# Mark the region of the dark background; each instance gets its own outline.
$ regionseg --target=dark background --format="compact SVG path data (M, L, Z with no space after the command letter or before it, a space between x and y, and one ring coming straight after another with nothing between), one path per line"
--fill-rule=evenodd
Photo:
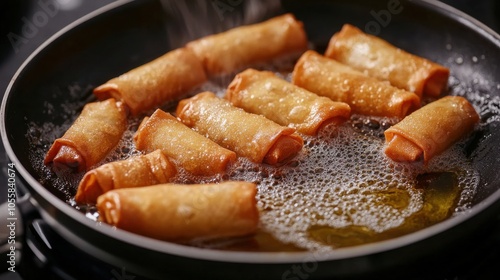
M15 72L27 57L48 38L54 34L63 27L80 17L100 7L112 2L112 0L0 0L0 98L4 93L6 88ZM469 256L460 263L449 264L444 258L442 265L437 265L441 271L437 274L447 275L439 279L459 280L470 279L500 279L500 214L497 223L486 233L480 233L475 237L471 237L470 242L474 243L472 250L465 255ZM474 17L498 33L500 29L500 0L442 0L446 3ZM8 162L3 146L0 144L0 198L0 203L5 201L7 192L3 183L7 181L4 169ZM9 272L0 272L0 280L15 279L21 279L17 274ZM18 36L24 33L28 34L30 38L23 39ZM421 269L438 269L436 268L424 267Z

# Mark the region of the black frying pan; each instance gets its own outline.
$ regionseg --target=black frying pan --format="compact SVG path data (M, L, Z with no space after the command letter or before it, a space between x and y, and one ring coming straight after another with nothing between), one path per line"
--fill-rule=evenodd
M483 126L465 148L475 167L480 173L480 188L468 212L420 231L387 241L341 249L327 255L308 253L261 253L227 252L194 248L146 238L91 221L65 202L66 193L50 185L42 185L42 180L31 163L29 150L44 147L30 147L26 136L30 122L60 124L67 121L68 113L61 110L58 104L80 103L90 97L90 89L132 68L149 61L182 43L183 38L171 36L183 28L178 21L186 18L166 16L159 1L118 1L72 24L43 44L22 66L7 89L0 112L2 140L10 159L17 167L18 181L24 180L29 191L28 200L35 205L43 218L60 234L86 252L138 276L162 279L172 278L263 279L307 279L375 273L410 263L415 260L430 257L433 252L448 249L500 212L500 111L500 36L466 15L435 1L400 1L401 11L396 13L387 6L398 1L343 0L339 1L303 1L287 0L277 7L266 1L261 5L273 5L263 17L290 11L304 22L309 38L319 51L323 50L332 34L347 22L376 34L401 48L451 67L450 94L468 95L478 93L486 99L473 101L482 111ZM215 26L213 30L227 28L228 21L220 18L221 10L228 19L245 16L243 1L229 1L233 10L208 9L213 1L204 6L209 16L190 19L198 21L197 25ZM390 17L381 17L380 11L389 11ZM81 88L74 94L70 94L70 88Z

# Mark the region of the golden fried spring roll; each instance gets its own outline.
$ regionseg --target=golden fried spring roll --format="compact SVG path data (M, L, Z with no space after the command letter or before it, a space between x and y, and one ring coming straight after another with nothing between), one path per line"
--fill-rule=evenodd
M386 144L385 153L387 156L395 161L417 161L423 157L425 164L436 155L449 148L452 144L472 131L479 120L479 116L473 107L465 98L456 96L446 96L423 107L414 112L395 125L385 131Z
M134 137L135 144L137 149L144 152L150 152L159 149L167 156L187 171L195 175L208 176L224 173L228 166L236 160L236 153L220 146L216 143L192 130L170 114L165 112L158 108L150 117L146 117L140 125Z
M328 97L333 100L343 102L349 104L353 113L365 115L403 118L408 114L420 107L420 99L415 93L400 89L390 85L388 83L366 75L348 66L323 56L311 50L304 53L295 65L292 78L292 83L308 90L322 96Z
M188 241L194 239L206 239L248 235L256 232L259 219L259 215L256 204L256 185L252 183L233 181L216 184L203 184L189 185L167 184L136 188L113 190L99 197L97 202L97 206L101 220L116 227L142 235L158 239L172 241Z
M260 62L264 62L282 55L298 53L307 49L307 37L301 22L296 20L292 14L285 14L260 23L234 28L221 33L204 37L188 43L186 47L193 50L203 63L205 70L209 76L220 74L228 74L246 66Z
M183 97L188 91L205 82L207 78L202 65L193 52L185 48L181 48L173 50L154 60L131 70L128 72L110 80L104 84L94 89L94 93L100 100L113 97L124 102L130 108L132 115L137 115L146 111L160 106L168 102L177 100Z
M165 183L168 183L177 173L176 167L159 149L151 153L132 157L128 159L124 160L107 163L87 172L80 182L75 197L75 201L79 203L96 203L97 197L113 189L139 187Z
M409 91L414 92L420 96L425 95L437 97L446 89L449 75L449 69L443 66L421 57L406 52L392 45L380 38L364 33L359 29L346 23L341 30L332 37L325 53L326 56L348 65L371 76L384 80L388 80L392 85Z
M70 169L79 172L87 170L105 158L106 155L119 143L127 125L127 112L122 103L111 98L107 100L99 102L94 102L86 104L78 117L68 130L64 134L61 138L56 139L49 150L44 160L45 164L53 163L54 169Z
M267 71L259 71L252 69L248 69L236 75L236 76L230 84L226 93L226 97L234 106L239 107L250 113L260 114L281 125L288 126L297 129L297 131L308 135L315 135L321 127L331 123L340 124L350 118L350 107L346 103L340 102L335 102L328 98L319 96L313 93L303 89L277 77L274 73Z
M266 163L272 165L280 164L295 156L302 148L303 144L303 140L301 136L295 133L295 129L282 126L262 116L246 112L242 109L235 107L229 101L217 97L213 92L204 92L198 94L192 98L181 100L178 105L176 113L183 123L216 142L222 146L234 151L239 155L247 158L256 163Z

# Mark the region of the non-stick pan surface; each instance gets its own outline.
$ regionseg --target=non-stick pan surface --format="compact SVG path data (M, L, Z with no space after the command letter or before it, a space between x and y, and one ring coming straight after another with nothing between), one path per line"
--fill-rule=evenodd
M481 112L483 126L472 138L465 149L480 174L480 187L470 210L466 213L412 234L386 241L338 250L328 255L309 253L261 253L229 252L201 249L163 242L139 236L92 221L64 201L65 194L55 187L42 184L43 180L32 165L29 150L45 147L32 147L26 138L30 124L61 123L67 121L68 115L59 104L79 103L89 98L91 89L107 80L153 59L184 42L178 30L184 30L178 17L169 17L159 1L118 1L70 25L42 45L22 66L7 89L1 108L2 139L9 157L28 186L32 202L37 206L41 214L57 232L85 251L137 275L159 279L205 277L221 279L306 279L365 274L395 267L432 254L454 244L486 221L500 210L500 113L500 37L483 25L461 13L435 1L364 1L360 0L338 1L284 1L277 7L273 5L263 17L291 11L303 21L310 40L320 52L324 49L330 37L345 23L350 23L381 37L406 50L438 62L451 68L450 93L474 97L473 103ZM246 15L244 1L229 1L225 10L208 0L207 17L192 17L197 26L203 26L203 20L211 20L205 25L227 28L228 18ZM80 108L70 108L76 112Z

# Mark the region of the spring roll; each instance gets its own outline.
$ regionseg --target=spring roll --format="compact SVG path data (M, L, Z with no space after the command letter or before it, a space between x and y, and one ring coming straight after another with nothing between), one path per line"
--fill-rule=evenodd
M113 189L139 187L167 183L177 174L177 170L175 166L159 149L151 153L132 157L128 159L119 161L111 162L104 164L95 169L88 171L84 176L80 182L75 197L75 201L79 203L96 203L97 197Z
M185 48L181 48L173 50L154 60L131 70L128 72L110 80L104 84L94 89L93 93L101 100L113 97L118 100L122 100L129 107L132 114L136 115L158 107L168 102L175 101L183 97L189 91L205 82L207 78L202 65L193 52Z
M292 83L317 94L331 99L349 104L353 113L365 115L403 118L408 114L420 107L420 97L414 93L394 87L387 83L366 75L348 66L323 56L311 50L304 53L298 61L295 66L292 77Z
M326 56L337 60L369 75L380 79L389 81L393 86L416 93L419 97L426 95L433 97L437 97L446 89L449 75L449 69L443 66L421 57L406 52L392 45L383 39L364 33L359 29L346 23L341 30L332 37L325 53Z
M319 96L313 93L303 89L277 77L274 73L267 71L259 71L252 69L248 69L236 75L236 76L230 84L226 93L226 97L234 106L239 107L250 113L260 114L273 121L281 125L288 126L294 128L299 132L309 135L313 135L317 134L318 130L328 124L334 123L338 125L350 118L350 107L346 103L340 102L335 102L328 98Z
M293 128L282 126L260 115L252 114L234 106L228 101L218 97L213 92L204 92L198 94L192 98L181 100L178 105L176 112L181 121L201 134L205 135L222 146L234 151L239 155L247 158L256 163L266 163L272 165L279 165L294 157L302 148L303 144L303 140L301 136L297 134Z
M86 104L78 117L62 137L55 140L45 157L44 162L46 165L52 163L55 170L70 170L78 172L86 171L104 159L107 154L118 144L127 126L127 110L121 102L117 102L112 98L99 102L94 102Z
M479 121L479 116L473 107L465 98L457 96L446 96L424 106L411 114L395 125L385 131L385 154L394 161L409 162L417 161L423 158L425 163L448 148L454 143L471 132Z
M252 183L232 181L216 184L200 184L190 185L164 184L145 187L114 190L108 192L98 198L97 205L101 220L118 228L157 239L183 242L195 239L208 239L248 235L256 232L259 219L259 215L256 204L256 185Z
M299 53L303 51L307 48L307 37L301 22L296 20L292 14L287 14L267 20L261 23L234 28L221 33L200 38L187 44L187 48L192 49L203 63L205 69L208 75L212 76L220 74L229 74L245 66L267 61L283 55Z
M170 114L165 112L158 108L150 117L146 117L140 125L134 136L135 145L137 149L147 153L159 149L181 167L193 175L210 176L224 173L228 167L236 160L236 153L220 146L216 143L192 130Z

